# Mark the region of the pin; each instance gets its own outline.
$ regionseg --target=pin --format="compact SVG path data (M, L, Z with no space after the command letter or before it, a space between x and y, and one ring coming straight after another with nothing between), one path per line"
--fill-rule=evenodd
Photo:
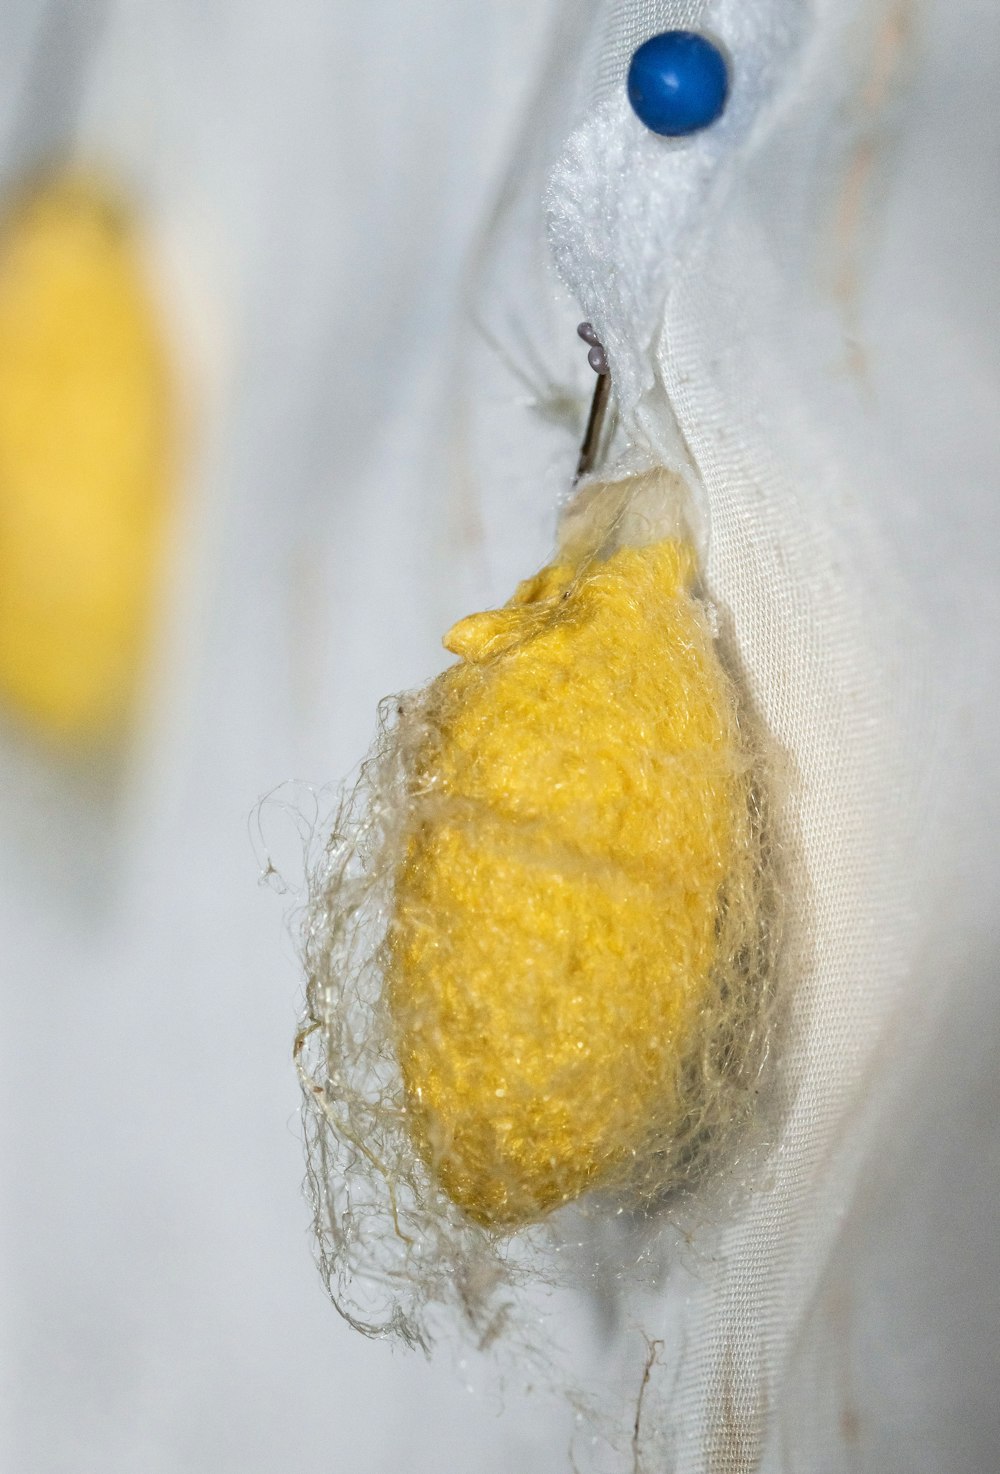
M605 351L590 321L578 324L578 336L589 345L588 362L598 376L576 470L574 481L578 480L592 469L595 462L602 428L610 396L611 380Z
M631 60L627 81L628 99L639 120L654 134L675 139L696 133L716 123L726 107L730 85L729 67L722 49L707 36L695 32L672 30L653 36L636 49Z

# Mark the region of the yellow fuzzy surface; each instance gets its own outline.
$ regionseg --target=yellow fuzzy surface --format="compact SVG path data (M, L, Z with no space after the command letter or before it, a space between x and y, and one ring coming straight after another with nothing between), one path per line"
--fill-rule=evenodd
M112 733L126 713L137 676L164 527L170 431L164 351L130 227L118 204L95 182L68 176L47 182L21 199L8 216L0 240L0 690L20 715L58 741L86 741Z
M442 1188L473 1220L498 1229L529 1223L588 1189L622 1184L691 1122L686 1080L719 1003L720 906L727 886L739 891L748 859L747 779L731 682L720 664L703 606L691 592L697 564L687 542L667 538L581 566L554 565L521 586L508 607L461 620L444 642L461 659L429 688L428 727L411 779L418 813L397 870L387 954L387 994L413 1140Z

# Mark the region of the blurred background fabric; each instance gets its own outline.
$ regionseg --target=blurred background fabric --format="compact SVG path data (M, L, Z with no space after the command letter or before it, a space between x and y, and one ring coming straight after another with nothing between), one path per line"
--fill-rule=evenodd
M143 224L184 401L184 474L143 700L126 744L105 760L59 758L9 720L0 736L0 934L3 940L3 1466L28 1474L265 1474L298 1466L372 1474L472 1467L501 1474L571 1469L572 1407L492 1380L488 1360L446 1348L432 1362L356 1336L325 1300L310 1252L291 1040L303 990L289 927L301 835L317 787L343 779L365 753L382 696L418 684L441 667L440 635L458 615L502 598L546 556L590 388L574 322L591 312L636 393L630 427L665 455L682 440L699 471L709 585L794 775L810 912L789 1075L798 1134L781 1141L770 1180L681 1265L645 1331L666 1340L649 1405L662 1427L641 1467L700 1471L983 1471L1000 1466L997 1085L998 756L998 150L992 83L1000 64L1000 22L987 0L833 5L822 0L367 3L145 0L77 7L7 0L0 26L0 170L9 192L24 165L23 94L44 42L72 105L43 142L101 166L130 193ZM727 127L695 153L650 156L631 136L616 91L632 45L667 24L705 24L729 39L741 83ZM623 206L647 190L660 205L637 235ZM287 897L258 883L264 858L289 877ZM622 1407L625 1454L593 1467L628 1470L632 1407ZM633 269L621 294L602 250ZM559 178L579 189L560 225Z
M291 1044L303 988L281 901L260 886L249 816L258 799L288 777L323 783L347 773L371 739L377 700L435 669L451 562L432 456L443 414L448 347L460 306L457 282L525 101L549 15L545 5L239 4L109 4L88 47L71 150L117 177L143 214L190 407L187 473L147 702L127 754L112 774L56 760L11 726L2 744L0 921L4 958L4 1467L26 1471L364 1469L558 1465L567 1439L530 1406L506 1414L468 1394L460 1373L362 1341L339 1320L323 1293L310 1251ZM47 7L9 4L1 21L0 106L14 103Z

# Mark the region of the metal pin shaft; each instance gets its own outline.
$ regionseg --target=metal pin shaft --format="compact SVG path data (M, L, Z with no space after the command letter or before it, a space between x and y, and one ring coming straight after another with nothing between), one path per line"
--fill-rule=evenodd
M587 360L598 375L597 380L579 456L574 482L589 472L595 463L611 389L611 380L604 349L591 323L585 322L578 326L578 335L592 347Z

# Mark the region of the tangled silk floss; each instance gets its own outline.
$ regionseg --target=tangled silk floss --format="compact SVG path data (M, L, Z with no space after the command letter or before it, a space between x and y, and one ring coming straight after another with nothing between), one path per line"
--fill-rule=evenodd
M457 660L422 691L384 704L380 737L355 790L344 798L314 881L305 932L309 1008L296 1047L306 1096L312 1182L325 1272L339 1308L362 1328L424 1338L423 1308L457 1286L467 1311L502 1277L513 1239L574 1203L652 1213L680 1187L693 1183L751 1113L768 1039L774 936L761 749L733 671L720 653L686 513L686 486L676 473L653 467L618 479L585 481L562 519L556 555L502 607L462 619L443 640ZM607 402L607 362L590 326L581 326L598 379L595 407ZM589 471L600 433L592 413L580 466Z
M507 606L461 620L444 639L458 660L423 691L388 705L379 744L342 808L317 879L308 922L309 1013L300 1038L300 1063L312 1111L314 1179L331 1270L338 1278L377 1268L384 1280L450 1257L449 1235L477 1229L495 1242L582 1197L649 1208L694 1176L751 1109L766 1039L772 942L759 755L735 681L720 658L691 540L684 534L679 480L661 470L585 486L566 515L556 559L519 587Z
M619 545L581 557L569 552L519 588L506 608L463 620L444 641L461 659L427 694L428 731L414 769L414 791L424 797L396 872L387 951L388 1002L415 1142L452 1200L487 1227L517 1227L597 1187L626 1187L640 1194L661 1192L668 1158L684 1158L714 1105L702 1066L734 1049L732 1006L742 1010L741 970L754 942L756 880L747 752L741 740L735 693L717 657L705 610L693 594L696 566L690 543L667 536L644 545ZM641 481L627 492L634 498L651 489Z

